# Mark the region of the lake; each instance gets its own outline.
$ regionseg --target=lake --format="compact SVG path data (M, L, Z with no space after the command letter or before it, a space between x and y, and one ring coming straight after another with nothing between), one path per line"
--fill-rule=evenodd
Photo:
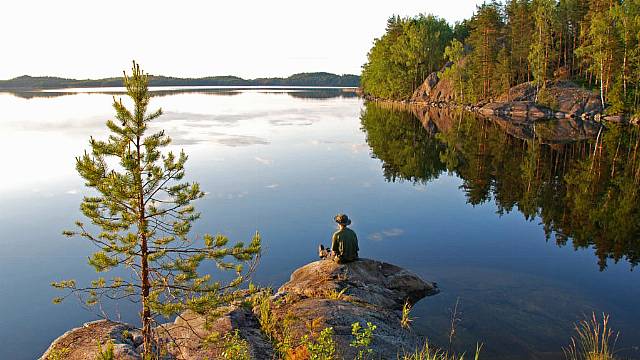
M626 357L640 358L640 276L634 268L640 258L640 208L637 196L638 172L635 160L637 132L613 127L599 136L600 145L593 147L600 125L552 121L531 126L448 111L422 111L372 104L339 89L271 88L173 88L155 89L150 108L162 107L164 114L154 125L174 138L171 150L186 150L188 179L199 181L207 196L195 204L202 214L192 233L223 232L233 240L248 240L257 229L262 233L264 251L255 279L260 285L279 287L296 268L316 259L318 243L328 244L335 227L333 216L340 211L348 214L359 237L362 257L374 258L402 266L439 285L441 293L418 302L413 311L413 328L434 343L447 348L453 307L458 303L456 336L451 346L458 352L471 351L481 342L485 359L556 359L570 340L573 323L594 312L611 314L611 325L621 332L617 347ZM3 172L0 185L0 359L33 359L42 354L52 340L71 328L98 318L71 299L55 306L50 299L61 294L49 286L50 281L73 278L82 283L96 277L86 259L93 249L89 242L60 235L81 217L78 208L85 189L75 170L74 158L87 149L89 136L105 137L105 121L113 117L112 96L120 96L117 90L79 89L38 93L0 93L0 149ZM136 323L137 309L128 303L107 309L113 317Z

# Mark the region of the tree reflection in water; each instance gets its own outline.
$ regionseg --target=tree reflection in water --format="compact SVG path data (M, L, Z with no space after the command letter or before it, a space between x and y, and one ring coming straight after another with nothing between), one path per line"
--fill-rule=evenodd
M498 118L481 118L472 113L440 109L422 109L368 102L362 112L360 120L373 156L381 160L384 176L389 182L406 181L425 184L437 178L445 171L462 178L462 188L469 204L476 205L494 200L499 216L517 209L529 220L540 219L548 241L553 237L559 246L570 244L576 249L594 247L600 270L606 269L608 260L619 261L624 259L634 267L640 260L640 203L637 195L640 176L639 131L637 127L607 124L598 138L600 124L571 120L552 120L534 123L511 121Z

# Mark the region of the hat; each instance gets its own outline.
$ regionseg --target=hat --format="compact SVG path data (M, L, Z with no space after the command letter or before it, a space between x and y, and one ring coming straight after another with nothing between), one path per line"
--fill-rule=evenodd
M335 222L342 225L349 225L351 224L351 220L349 219L347 215L343 214L337 214L334 218Z

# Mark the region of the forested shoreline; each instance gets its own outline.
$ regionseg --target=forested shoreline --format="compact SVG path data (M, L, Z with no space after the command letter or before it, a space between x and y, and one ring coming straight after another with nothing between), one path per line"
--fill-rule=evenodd
M362 71L361 82L364 93L371 97L395 100L407 100L429 75L434 72L453 83L454 103L473 104L489 101L507 92L514 86L527 82L536 87L536 102L549 102L547 88L553 81L569 81L597 93L608 114L634 114L640 111L640 96L640 1L634 0L509 0L504 4L494 1L479 5L473 17L452 25L435 15L421 15L410 17L393 16L388 19L385 35L375 40Z
M347 87L358 87L360 82L359 76L349 74L339 75L323 72L314 72L312 73L298 73L285 78L267 78L245 79L235 76L213 76L198 78L183 78L154 75L149 75L149 86L156 86L324 86ZM0 80L0 90L31 90L65 88L104 87L122 87L123 77L118 77L80 80L46 76L42 77L34 77L26 75L7 80Z

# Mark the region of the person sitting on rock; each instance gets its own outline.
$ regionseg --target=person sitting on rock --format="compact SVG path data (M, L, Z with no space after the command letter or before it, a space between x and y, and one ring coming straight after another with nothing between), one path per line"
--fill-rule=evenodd
M341 264L351 262L358 259L358 252L359 250L357 237L355 232L346 226L351 225L351 221L346 214L337 214L334 219L338 225L338 230L333 234L332 239L331 248L326 248L322 245L319 246L319 256L323 259L331 259Z

